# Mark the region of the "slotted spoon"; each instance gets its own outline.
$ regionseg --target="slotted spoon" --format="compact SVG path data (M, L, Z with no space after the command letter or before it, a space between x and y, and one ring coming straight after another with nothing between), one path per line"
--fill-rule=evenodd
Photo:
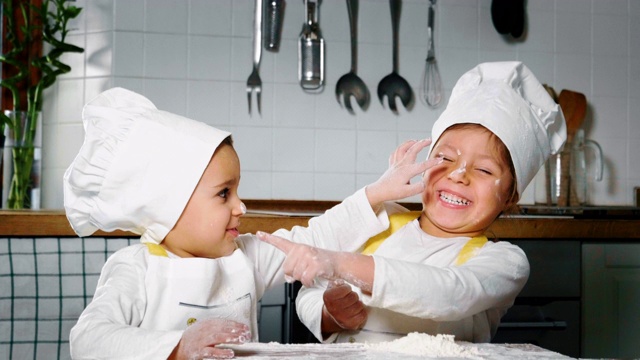
M351 70L340 78L336 85L336 95L337 101L347 109L351 114L355 114L354 110L351 104L351 97L353 97L357 104L364 110L368 108L370 100L370 94L368 88L362 79L356 74L357 70L357 29L359 0L347 0L347 4L350 24L351 44Z
M399 53L398 49L399 41L399 25L401 10L401 0L390 0L390 4L393 38L393 71L382 79L379 84L377 89L377 93L380 101L384 104L383 98L387 96L387 102L390 109L397 114L398 110L396 104L396 97L398 97L406 109L411 109L414 102L414 96L413 91L409 83L402 77L398 74L399 60Z

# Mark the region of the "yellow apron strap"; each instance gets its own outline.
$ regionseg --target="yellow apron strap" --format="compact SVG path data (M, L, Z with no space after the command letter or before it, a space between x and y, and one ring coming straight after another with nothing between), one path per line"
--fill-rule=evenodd
M420 217L421 211L410 211L408 212L397 213L389 215L389 220L390 224L388 229L369 239L365 244L362 254L367 255L373 254L382 243L386 239L398 230L410 222ZM482 247L488 240L486 236L478 236L470 239L461 250L455 262L455 265L462 265L475 255L478 249ZM164 249L157 245L159 247L164 251Z
M168 253L167 252L163 247L158 244L150 243L145 243L145 244L148 248L149 253L152 255L164 257L168 257Z
M389 215L389 220L390 224L388 229L371 238L365 243L364 248L362 254L366 255L370 255L374 253L384 240L408 223L416 219L421 215L421 211L411 211L407 212L397 213Z
M459 253L455 263L458 266L463 264L471 258L476 255L478 249L480 249L488 240L486 236L478 236L470 239L464 246Z

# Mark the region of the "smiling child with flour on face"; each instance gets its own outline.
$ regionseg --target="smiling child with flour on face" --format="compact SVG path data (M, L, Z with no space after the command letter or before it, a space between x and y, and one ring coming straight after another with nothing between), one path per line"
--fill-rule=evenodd
M299 317L320 341L373 342L392 340L412 332L455 335L456 341L489 342L496 331L501 319L527 281L530 266L523 251L511 243L487 241L485 232L501 213L515 205L526 187L550 155L559 151L566 137L566 127L561 110L527 67L520 62L482 63L462 76L454 87L449 104L432 128L433 144L429 151L429 159L439 159L441 163L425 172L421 189L423 210L412 215L389 201L398 200L384 176L364 189L379 216L387 219L387 233L373 238L363 246L362 254L348 254L305 247L266 235L259 236L289 254L284 266L287 274L302 281L307 287L301 290L296 303ZM398 148L391 158L389 172L406 164L407 158L415 160L416 147L425 148L425 143L409 142ZM346 281L350 284L311 287L316 277Z

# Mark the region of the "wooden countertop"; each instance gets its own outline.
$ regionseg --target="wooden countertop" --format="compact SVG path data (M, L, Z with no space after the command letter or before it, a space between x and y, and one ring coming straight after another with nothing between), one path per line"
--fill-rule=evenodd
M508 239L561 239L635 241L640 240L640 219L576 219L565 217L502 217L495 221L488 231L497 238ZM43 210L27 211L0 211L0 237L76 237L63 211L59 210ZM306 226L311 215L297 216L292 216L257 214L250 213L242 217L239 229L241 233L254 233L259 230L269 232L282 228L289 229L296 225ZM92 236L103 237L129 237L137 235L122 231L107 232L98 231Z

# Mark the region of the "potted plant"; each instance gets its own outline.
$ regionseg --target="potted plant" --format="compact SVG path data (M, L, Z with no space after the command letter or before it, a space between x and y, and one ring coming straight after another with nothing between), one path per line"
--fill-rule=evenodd
M0 112L0 154L2 185L2 208L18 209L39 207L39 200L34 204L31 193L34 188L39 188L39 175L41 113L43 101L43 91L55 83L58 76L69 72L71 68L59 60L64 53L82 53L83 49L66 42L69 22L80 14L81 8L71 5L69 0L0 0L2 5L3 35L3 52L0 58L2 69L2 79L0 83L3 93L3 100L12 104L3 104L2 108L7 110ZM36 174L31 173L35 163L38 167Z

